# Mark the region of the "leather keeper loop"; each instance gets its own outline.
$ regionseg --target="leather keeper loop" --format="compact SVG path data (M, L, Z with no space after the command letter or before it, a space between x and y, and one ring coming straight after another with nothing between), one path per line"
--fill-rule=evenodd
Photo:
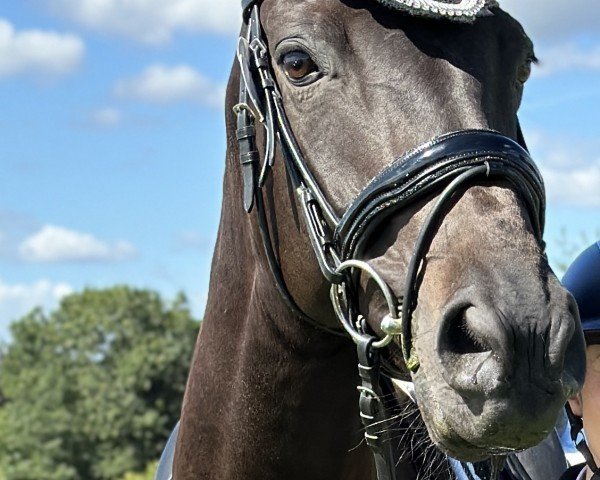
M257 162L258 160L258 151L254 150L247 153L243 154L240 155L240 163L243 165L252 164Z
M272 78L264 78L262 82L263 88L266 89L273 89L275 88L275 84Z
M259 68L266 68L270 65L269 64L267 57L256 56L255 58L256 66Z
M256 129L254 126L251 125L237 129L236 133L237 141L249 138L254 138L256 135Z

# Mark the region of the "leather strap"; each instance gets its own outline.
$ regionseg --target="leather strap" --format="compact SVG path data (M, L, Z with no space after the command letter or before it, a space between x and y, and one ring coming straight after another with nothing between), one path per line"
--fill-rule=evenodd
M337 219L309 170L304 163L284 113L281 98L271 72L267 48L263 40L259 11L259 1L247 2L249 13L246 19L247 36L239 39L237 55L241 74L239 102L234 109L238 116L237 134L244 188L244 208L249 213L256 204L259 227L265 254L277 288L287 306L295 315L316 328L338 336L345 336L342 330L326 327L303 312L289 292L272 241L265 209L262 190L274 163L275 155L275 140L279 139L288 176L297 195L310 239L323 273L328 280L341 282L341 276L336 275L331 265L336 263L335 253L331 251L332 241L331 228L324 218L337 223ZM255 119L264 126L266 140L262 157L262 166L256 147ZM322 215L322 205L328 214Z
M381 388L379 351L373 348L373 344L376 338L372 337L365 337L357 345L358 361L358 367L361 383L359 387L360 395L359 403L361 420L365 428L364 435L367 444L371 449L374 457L378 480L395 480L395 465L388 430L387 417L383 394Z
M571 438L576 448L583 456L588 467L593 473L592 479L600 480L600 469L596 463L592 453L587 444L586 439L583 433L583 419L580 417L574 414L568 403L565 407L571 428L570 433Z
M262 2L262 0L241 0L243 14L245 19L252 7L256 5L260 5Z
M455 176L457 171L488 164L490 168L489 177L508 179L522 196L526 199L538 239L543 232L545 204L545 193L541 175L527 151L514 141L494 131L482 130L467 130L443 135L414 149L396 160L373 179L359 194L345 212L335 233L335 238L342 246L340 255L343 260L360 254L360 240L365 240L376 225L388 215L440 189L440 185L446 184Z
M256 184L256 176L255 171L259 161L259 154L256 148L256 131L254 114L247 104L247 92L245 82L240 82L240 91L239 95L240 103L237 107L237 127L236 136L238 143L239 159L243 177L243 202L245 211L248 213L252 210L254 203Z

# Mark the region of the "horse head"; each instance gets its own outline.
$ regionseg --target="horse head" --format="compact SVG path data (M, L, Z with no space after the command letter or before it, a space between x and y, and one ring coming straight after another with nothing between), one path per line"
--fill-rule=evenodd
M174 464L174 479L373 479L373 458L379 479L448 478L446 457L431 458L432 442L451 457L475 461L530 447L548 434L565 399L579 390L584 378L584 344L575 304L549 268L542 241L545 207L544 182L527 151L516 116L523 89L535 58L532 44L520 25L491 0L243 0L244 20L226 98L227 153L221 221L213 261L208 301L187 385ZM403 389L394 390L388 378L405 387L411 381L420 415L409 407ZM402 437L393 460L390 447L395 434ZM360 418L356 402L356 385L360 381ZM423 418L428 435L413 426ZM394 419L384 414L397 408Z
M433 442L452 456L472 461L525 448L542 440L553 427L558 409L580 388L583 378L583 344L575 305L549 268L541 238L543 226L543 187L536 183L537 171L529 164L521 177L493 176L494 167L485 158L489 149L527 156L516 116L534 56L533 46L520 24L496 6L478 7L479 17L461 21L420 15L374 1L354 0L299 1L295 0L264 0L260 6L260 23L247 11L248 33L242 35L240 56L261 54L275 84L274 106L249 87L249 100L272 112L270 122L285 121L286 129L259 130L257 143L273 158L272 176L256 178L267 198L264 208L282 279L297 309L325 328L335 328L337 320L329 300L330 282L323 277L315 260L294 190L301 184L284 167L286 155L301 155L310 176L328 206L314 202L321 215L315 221L332 230L328 241L345 241L346 253L331 260L330 274L336 276L335 266L348 257L368 264L397 300L412 295L404 314L411 319L402 336L396 335L384 352L395 367L414 380L418 404ZM411 172L403 163L426 163L425 174L437 178L444 175L428 171L427 155L440 155L449 163L459 156L458 149L479 165L480 174L459 182L439 204L440 197L451 178L380 217L353 239L349 231L388 205L378 199L380 183L392 190ZM354 268L352 291L341 292L356 299L355 308L379 338L387 337L383 319L398 318L377 281ZM229 108L238 102L238 82L231 82L228 94ZM260 29L264 45L252 45L251 28ZM262 74L241 69L244 82ZM257 90L270 88L262 78L254 79ZM492 130L492 140L473 146ZM278 138L284 146L278 150L273 146ZM281 138L293 135L292 146ZM247 190L247 208L254 202ZM523 187L528 175L533 186ZM362 213L369 202L378 204Z

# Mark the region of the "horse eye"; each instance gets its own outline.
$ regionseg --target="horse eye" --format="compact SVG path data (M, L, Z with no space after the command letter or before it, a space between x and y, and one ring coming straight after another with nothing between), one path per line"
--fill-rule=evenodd
M281 64L287 77L291 80L296 82L301 81L311 74L319 71L318 66L306 52L300 51L293 51L284 55L281 60Z
M520 66L517 72L517 79L520 84L525 84L526 82L529 78L531 74L532 69L531 65L532 61L528 59L527 63L524 64Z

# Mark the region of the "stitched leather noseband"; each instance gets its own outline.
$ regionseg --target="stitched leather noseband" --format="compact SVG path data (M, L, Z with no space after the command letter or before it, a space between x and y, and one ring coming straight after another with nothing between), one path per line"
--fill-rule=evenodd
M239 39L237 54L241 73L238 104L234 108L237 118L237 138L244 185L243 202L248 214L255 207L266 258L281 296L294 314L317 328L338 335L349 335L357 344L361 385L360 408L367 442L373 451L379 480L391 480L395 478L390 441L381 431L387 415L382 392L386 382L379 377L381 364L394 375L402 374L382 358L379 351L399 337L407 369L414 373L420 367L412 345L412 317L419 290L417 278L436 227L445 214L448 203L456 193L483 179L507 182L525 202L535 234L542 245L545 205L544 185L540 174L526 149L519 128L519 143L492 130L465 130L440 136L399 157L374 178L354 200L340 218L323 193L306 162L293 134L274 75L260 20L260 0L242 0L246 33ZM287 288L271 239L262 190L274 163L276 143L280 146L287 174L294 189L317 261L324 276L331 285L331 297L334 308L344 330L332 329L321 324L302 311ZM420 231L408 269L403 296L397 299L388 285L370 265L360 259L371 232L390 215L438 192L437 197ZM381 290L388 305L389 313L380 323L385 338L377 339L358 310L356 292L360 273L370 275ZM265 144L261 159L256 140L256 120L264 126Z

